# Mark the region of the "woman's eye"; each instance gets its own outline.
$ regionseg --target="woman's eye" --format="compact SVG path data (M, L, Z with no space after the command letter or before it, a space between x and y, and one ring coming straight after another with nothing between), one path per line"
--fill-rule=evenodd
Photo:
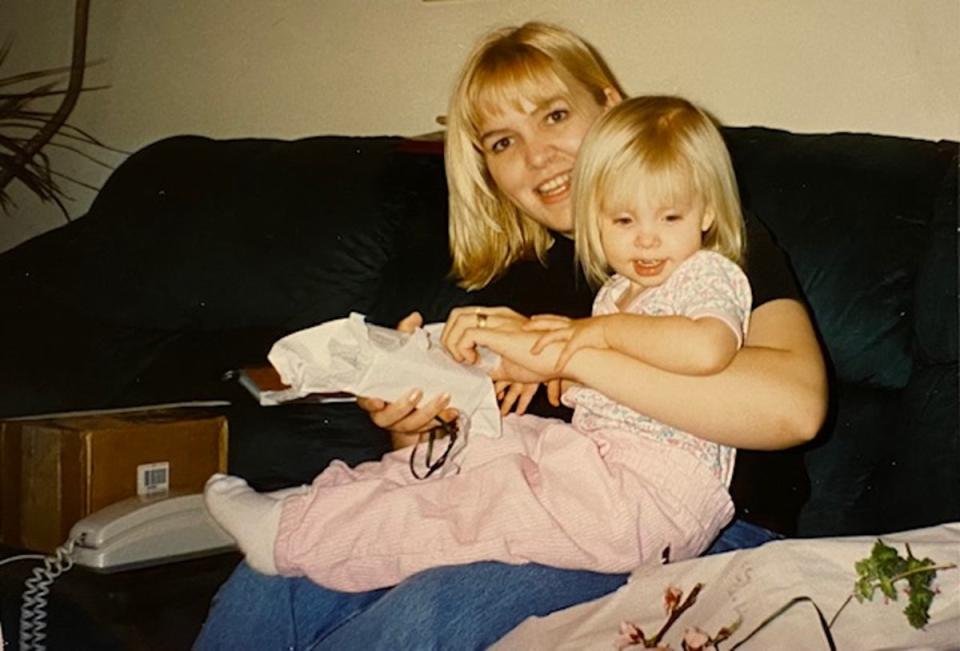
M682 220L682 215L676 214L671 213L664 216L664 220L668 222L674 222Z
M551 124L558 123L564 121L568 116L570 112L566 109L555 109L550 112L547 116L547 122Z
M495 153L499 153L505 150L509 147L510 143L510 138L501 138L501 139L494 141L489 147L491 151Z

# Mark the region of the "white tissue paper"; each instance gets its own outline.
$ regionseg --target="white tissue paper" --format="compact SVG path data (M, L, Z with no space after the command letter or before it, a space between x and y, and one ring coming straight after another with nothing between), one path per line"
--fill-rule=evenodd
M461 413L460 427L465 444L467 431L493 438L500 437L501 417L489 372L499 364L499 356L486 349L479 350L480 362L476 365L461 364L455 361L440 344L443 323L430 324L410 334L366 323L362 314L352 313L349 317L332 321L293 333L277 341L267 356L295 398L312 394L343 391L360 396L376 397L391 402L401 398L413 388L422 389L426 401L444 392L451 395L450 405Z

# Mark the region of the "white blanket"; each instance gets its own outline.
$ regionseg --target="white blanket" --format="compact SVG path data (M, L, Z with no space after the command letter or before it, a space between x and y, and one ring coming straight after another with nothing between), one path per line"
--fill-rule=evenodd
M719 648L729 650L768 616L795 597L804 595L813 598L828 621L851 592L857 575L853 563L869 555L877 537L846 537L776 541L752 550L744 550L637 570L620 590L600 599L566 609L543 618L530 618L495 645L494 649L613 650L622 621L633 622L650 638L665 621L663 595L667 586L677 586L687 594L696 583L704 583L696 603L677 620L663 641L679 651L685 629L696 626L710 635L742 618L738 631ZM930 610L930 621L922 631L911 627L902 612L908 601L905 595L888 603L878 590L871 601L850 601L831 630L839 650L960 649L960 569L938 571L935 584L940 588ZM808 603L799 603L739 648L749 650L822 650L828 648L813 607ZM878 536L906 557L904 542L908 542L916 558L928 557L940 564L960 564L960 522L931 528Z

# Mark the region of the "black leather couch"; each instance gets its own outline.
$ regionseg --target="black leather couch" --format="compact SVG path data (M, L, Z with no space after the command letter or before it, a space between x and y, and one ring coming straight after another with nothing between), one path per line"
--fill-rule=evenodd
M222 381L225 370L262 362L271 343L286 333L355 311L388 325L414 308L439 321L454 304L505 301L526 312L587 310L590 292L574 283L569 260L557 259L548 273L534 263L523 264L481 297L467 296L447 279L446 201L442 159L436 144L389 137L319 137L293 141L255 139L223 141L180 135L137 151L113 173L85 217L0 254L0 294L3 298L0 416L211 398L230 399L231 469L264 490L308 480L334 457L353 463L381 455L387 448L386 437L353 405L258 408L235 383ZM800 536L883 532L960 519L960 436L958 432L957 143L855 134L804 135L757 127L725 129L746 208L767 226L790 259L826 350L831 378L831 409L821 436L803 450L740 455L734 492L742 516Z

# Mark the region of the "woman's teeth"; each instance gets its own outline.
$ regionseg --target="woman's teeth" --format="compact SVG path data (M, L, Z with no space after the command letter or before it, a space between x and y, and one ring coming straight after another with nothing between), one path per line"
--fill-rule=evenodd
M552 178L542 184L537 188L537 192L543 196L553 196L562 193L569 187L570 179L570 173L564 173Z

